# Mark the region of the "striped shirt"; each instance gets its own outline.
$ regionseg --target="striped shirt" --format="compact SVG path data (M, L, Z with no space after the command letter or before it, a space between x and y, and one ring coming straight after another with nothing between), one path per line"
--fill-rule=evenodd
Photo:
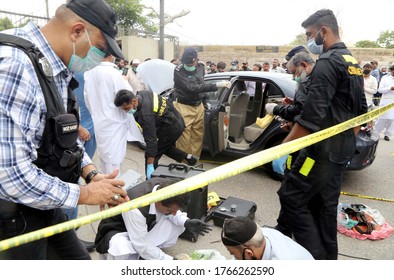
M62 182L56 177L52 177L35 166L32 162L37 159L37 149L40 145L45 125L45 119L46 109L44 97L34 68L28 56L21 50L7 46L0 46L0 199L11 201L39 209L72 208L76 206L79 198L79 185ZM52 67L53 75L59 92L66 108L67 104L67 90L72 74L55 53L39 29L34 23L30 22L22 28L8 30L3 32L24 38L35 44L47 59ZM85 154L81 167L91 163L91 159Z

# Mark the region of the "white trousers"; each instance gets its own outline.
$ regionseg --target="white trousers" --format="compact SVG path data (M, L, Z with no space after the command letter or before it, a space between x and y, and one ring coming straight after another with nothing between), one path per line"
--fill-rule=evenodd
M378 119L375 125L375 128L376 130L379 134L383 132L385 136L391 137L394 131L394 120L392 119Z
M154 246L159 248L163 248L170 247L176 244L177 241L180 234L182 234L185 228L182 226L178 226L173 223L167 219L160 219L155 225L152 230L148 232L147 237L148 242ZM127 232L119 233L115 235L111 238L110 243L109 249L106 258L108 260L138 260L139 256L138 252L134 249L132 245ZM128 249L129 253L124 254L126 246L129 250ZM105 255L99 258L101 259L105 258Z

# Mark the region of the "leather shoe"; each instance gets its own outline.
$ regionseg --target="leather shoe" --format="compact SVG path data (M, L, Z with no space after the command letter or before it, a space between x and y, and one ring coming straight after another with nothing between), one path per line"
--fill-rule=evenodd
M390 141L390 138L388 136L384 136L384 140L389 141Z
M79 239L81 243L88 252L93 252L95 249L95 243L93 242L86 241Z
M188 154L186 157L186 161L188 165L193 166L197 163L198 158L191 154Z

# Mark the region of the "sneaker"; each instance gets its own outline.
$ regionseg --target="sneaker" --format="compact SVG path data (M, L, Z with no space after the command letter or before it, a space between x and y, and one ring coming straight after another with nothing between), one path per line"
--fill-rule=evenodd
M390 138L388 136L384 136L384 140L389 141L390 141Z
M197 162L198 158L191 154L188 154L185 159L186 159L187 164L191 166L194 166Z

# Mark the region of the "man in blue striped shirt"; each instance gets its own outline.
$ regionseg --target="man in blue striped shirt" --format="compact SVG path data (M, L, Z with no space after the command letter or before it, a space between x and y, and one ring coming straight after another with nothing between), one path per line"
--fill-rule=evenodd
M5 239L65 221L63 210L73 208L79 204L107 206L117 205L129 200L127 193L120 188L125 182L115 179L117 171L110 174L100 174L85 152L81 165L81 173L87 184L83 186L65 182L44 172L33 163L37 158L37 150L42 143L47 109L44 97L37 75L30 59L24 52L17 48L0 44L0 240ZM71 0L58 8L54 17L40 29L32 21L22 28L5 31L6 33L18 36L32 42L41 52L47 60L52 72L58 91L67 109L68 86L74 71L82 72L91 69L100 62L106 52L118 57L122 57L121 51L115 40L117 16L104 0ZM0 259L46 259L50 257L62 259L90 259L89 255L80 243L73 230L69 231L0 252Z

